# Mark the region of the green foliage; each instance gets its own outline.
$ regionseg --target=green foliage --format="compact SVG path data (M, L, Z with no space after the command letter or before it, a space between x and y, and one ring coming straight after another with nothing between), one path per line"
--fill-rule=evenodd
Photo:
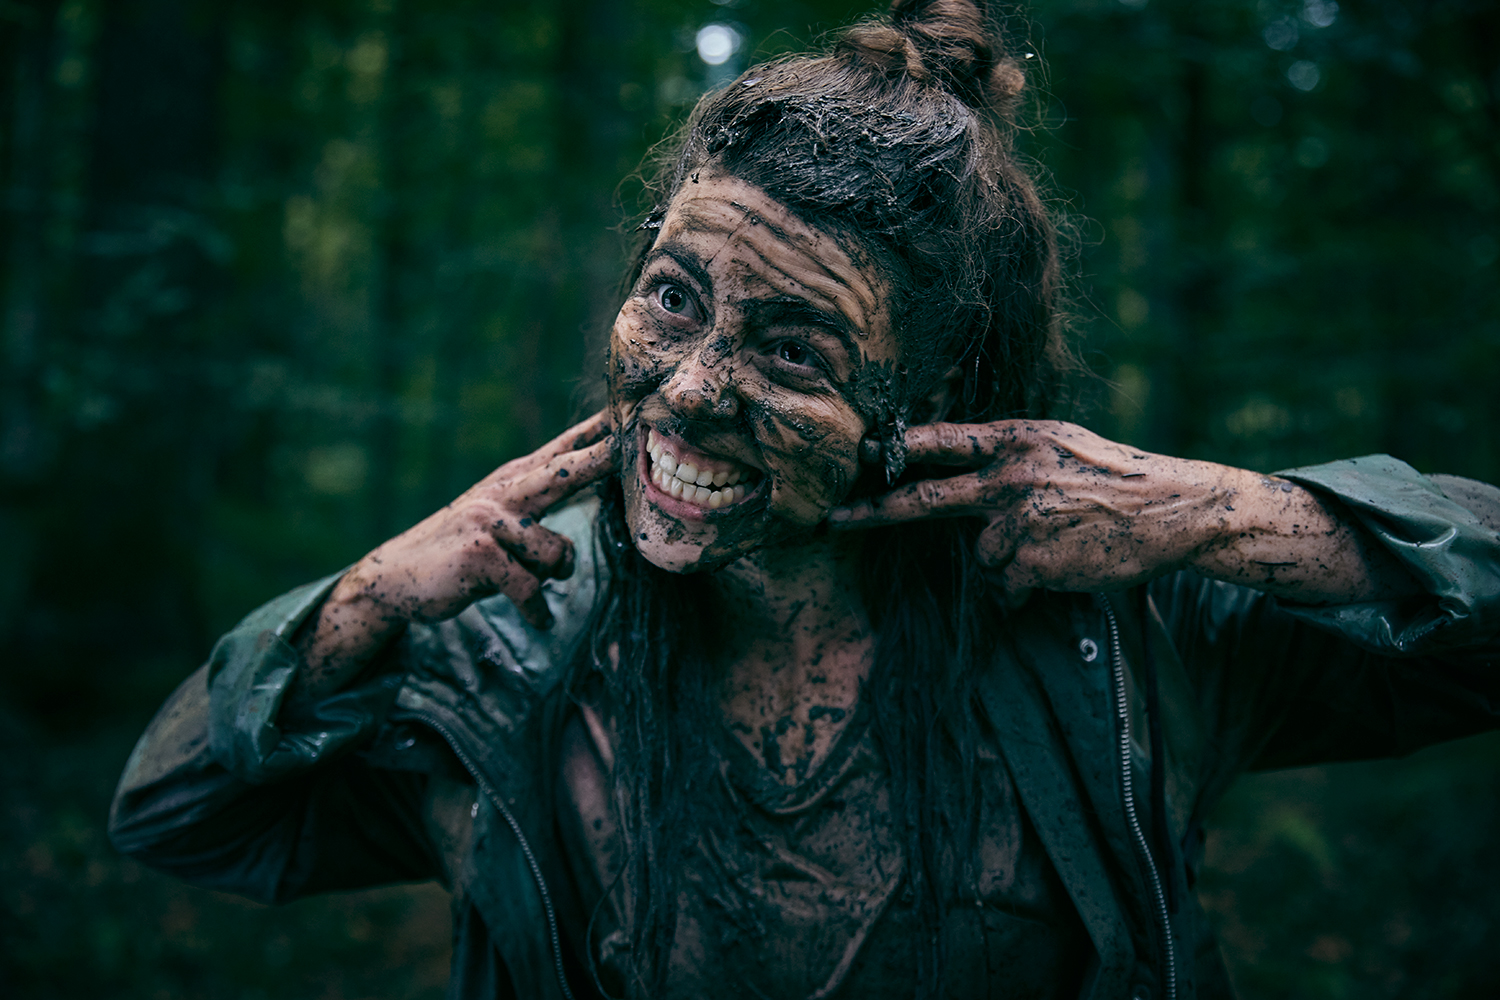
M179 886L114 857L102 838L103 811L131 734L236 616L289 586L338 568L554 432L587 405L598 335L612 313L638 191L626 178L704 88L870 9L851 0L507 0L307 0L12 0L0 3L0 635L4 826L0 828L0 992L36 996L437 996L446 947L440 893L430 887L316 900L275 912ZM1035 128L1024 138L1076 223L1078 333L1102 382L1089 424L1144 447L1266 469L1384 450L1426 469L1500 480L1500 283L1500 10L1484 0L1130 0L1037 0L1021 50L1037 53ZM1226 801L1213 834L1204 891L1245 996L1467 996L1493 981L1500 875L1484 849L1495 828L1496 744L1479 740L1405 761L1251 778ZM723 67L706 67L693 49L697 28L730 22L747 42Z
M1084 227L1086 290L1107 321L1093 326L1096 367L1114 382L1101 422L1144 447L1267 469L1374 451L1390 452L1428 471L1447 471L1492 481L1500 475L1495 378L1500 371L1500 139L1497 135L1497 50L1478 39L1500 37L1500 14L1493 5L1461 2L1336 4L1316 0L1202 3L1154 0L1150 3L1042 2L1034 10L1052 77L1038 147L1041 157L1090 222Z

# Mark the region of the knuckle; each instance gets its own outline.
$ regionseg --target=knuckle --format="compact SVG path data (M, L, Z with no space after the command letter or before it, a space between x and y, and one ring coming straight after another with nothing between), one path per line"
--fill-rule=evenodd
M467 527L480 533L489 534L503 524L505 517L504 508L496 501L488 497L477 496L472 498L464 504L460 512Z
M1036 546L1028 544L1024 544L1016 547L1013 551L1010 561L1010 572L1029 575L1041 567L1042 557Z
M959 425L951 423L941 423L933 426L934 436L937 444L943 451L952 452L962 450L969 442L963 428Z
M940 505L946 499L946 490L939 482L924 480L915 484L913 496L921 506L932 507Z
M476 532L466 547L466 551L471 553L484 563L491 563L506 555L504 548L491 534L486 531Z
M982 565L990 567L1002 565L1010 560L1013 550L1010 540L1000 526L996 525L983 531L980 536L977 555Z

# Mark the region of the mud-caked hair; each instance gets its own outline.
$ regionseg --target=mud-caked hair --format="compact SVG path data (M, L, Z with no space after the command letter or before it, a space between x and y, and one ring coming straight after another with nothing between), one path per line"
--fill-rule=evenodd
M807 223L830 234L885 282L902 361L883 397L865 408L886 455L855 487L869 492L901 480L953 472L905 467L903 437L909 423L938 419L966 422L1049 415L1071 367L1062 329L1058 228L1016 143L1016 119L1034 60L1010 41L1005 19L974 0L896 0L887 16L865 20L836 35L826 51L763 63L701 99L683 129L657 151L647 178L649 214L639 225L644 244L628 282L634 284L671 199L706 173L722 173L755 185ZM874 665L865 689L877 743L890 771L894 817L907 857L909 888L927 934L918 949L914 996L942 993L945 912L957 903L973 907L977 883L976 753L985 733L975 682L990 661L1000 609L989 594L974 552L979 525L951 518L870 531L862 577L876 641ZM575 697L607 699L617 720L619 740L614 777L631 854L620 882L631 917L629 970L612 986L635 997L662 993L678 910L678 875L704 831L719 821L711 789L720 778L711 733L723 725L709 664L707 588L654 567L637 552L624 518L623 492L614 482L604 492L599 535L608 579L566 689ZM928 404L940 386L946 403L935 413Z

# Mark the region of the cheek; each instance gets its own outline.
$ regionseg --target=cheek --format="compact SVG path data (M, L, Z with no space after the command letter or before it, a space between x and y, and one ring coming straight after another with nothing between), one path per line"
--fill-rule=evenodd
M809 406L805 402L794 410L771 399L756 407L751 419L771 473L771 506L781 518L806 527L815 524L846 496L858 474L858 446L865 429L865 421L841 400L821 401Z
M633 300L621 308L611 335L609 361L606 376L611 397L619 401L636 401L653 392L680 361L684 348L665 335L647 315L642 304Z

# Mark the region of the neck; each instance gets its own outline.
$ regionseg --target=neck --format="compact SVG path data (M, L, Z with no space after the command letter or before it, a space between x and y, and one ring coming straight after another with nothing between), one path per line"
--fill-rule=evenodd
M792 544L763 549L713 575L714 622L723 624L721 651L726 667L720 701L728 723L743 744L788 785L802 779L830 752L835 737L851 718L873 661L873 637L859 587L860 542L849 535L805 538Z
M760 549L712 575L711 582L715 620L724 623L729 634L724 637L739 648L763 644L801 646L820 633L856 625L868 629L858 578L862 538L847 534L826 534Z

